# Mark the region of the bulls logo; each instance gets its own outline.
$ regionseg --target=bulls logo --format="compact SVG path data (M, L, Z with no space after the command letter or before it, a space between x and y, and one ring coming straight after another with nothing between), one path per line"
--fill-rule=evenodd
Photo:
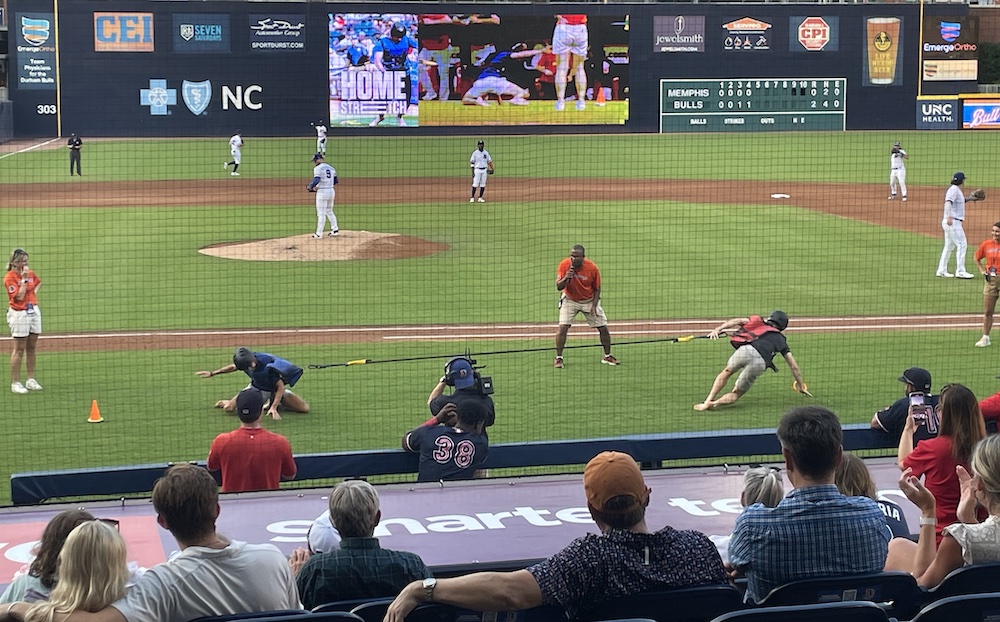
M182 84L182 98L185 104L192 114L197 116L202 114L207 108L211 101L212 95L212 88L211 81L207 80L200 82L193 82L184 80Z

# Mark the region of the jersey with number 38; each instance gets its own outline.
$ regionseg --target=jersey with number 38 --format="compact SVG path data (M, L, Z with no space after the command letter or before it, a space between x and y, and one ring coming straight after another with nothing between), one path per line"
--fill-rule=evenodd
M326 163L322 163L314 167L314 179L319 177L319 182L316 187L319 190L334 188L334 181L336 177L336 172L333 167Z
M460 430L452 427L440 425L436 426L423 426L412 431L408 436L408 445L410 449L420 454L418 478L420 482L430 481L472 479L476 469L485 462L488 456L488 440L484 435Z

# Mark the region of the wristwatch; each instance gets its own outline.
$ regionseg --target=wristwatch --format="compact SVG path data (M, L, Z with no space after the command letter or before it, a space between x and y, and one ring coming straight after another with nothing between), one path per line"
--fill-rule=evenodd
M425 601L432 602L433 600L434 589L435 589L437 583L437 579L432 577L433 578L424 578L423 583Z

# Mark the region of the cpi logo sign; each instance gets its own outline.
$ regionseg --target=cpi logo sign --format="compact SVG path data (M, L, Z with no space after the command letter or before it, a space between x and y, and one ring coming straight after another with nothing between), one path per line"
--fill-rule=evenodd
M798 41L807 51L821 51L830 41L830 25L821 17L807 17L799 26L797 30Z

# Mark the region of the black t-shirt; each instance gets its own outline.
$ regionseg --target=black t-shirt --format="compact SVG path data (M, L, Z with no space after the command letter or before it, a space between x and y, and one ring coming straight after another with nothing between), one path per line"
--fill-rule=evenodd
M874 414L882 430L891 436L894 443L898 444L909 413L909 397L903 397L884 409ZM914 445L923 440L936 437L939 431L939 421L937 412L938 396L934 395L925 396L925 403L930 407L926 421L923 425L918 425L914 432Z
M773 363L773 357L777 352L784 356L790 352L784 335L780 332L766 332L749 344L757 350L764 359L768 367L777 370Z
M483 395L474 387L468 387L470 388L458 389L451 395L441 395L431 401L429 408L432 416L436 416L445 405L449 403L453 403L457 406L462 402L468 400L476 400L482 403L487 412L485 424L486 427L492 426L495 421L495 406L493 400L487 395Z
M893 502L881 499L877 499L876 503L882 511L885 516L886 522L894 537L909 537L911 533L908 527L905 516L899 505Z
M472 479L477 468L485 462L488 456L488 439L483 435L438 425L440 426L422 426L410 432L407 439L409 449L420 454L418 474L418 482Z

